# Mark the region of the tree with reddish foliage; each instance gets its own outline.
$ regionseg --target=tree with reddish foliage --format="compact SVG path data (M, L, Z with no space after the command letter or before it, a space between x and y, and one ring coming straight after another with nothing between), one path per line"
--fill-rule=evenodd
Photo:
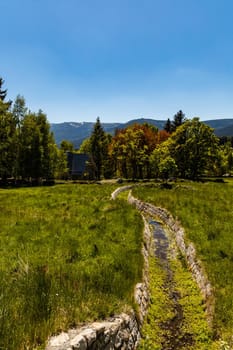
M160 131L154 126L147 124L139 125L141 124L135 124L124 129L118 130L113 138L109 148L110 155L115 168L115 173L119 176L135 179L138 178L149 178L151 174L151 168L149 159L150 155L157 146L159 144L167 139L170 135L165 131Z

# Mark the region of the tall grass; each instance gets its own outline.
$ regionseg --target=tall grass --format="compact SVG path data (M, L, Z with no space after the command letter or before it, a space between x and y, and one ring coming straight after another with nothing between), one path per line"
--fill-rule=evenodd
M194 242L199 256L203 262L211 282L214 287L214 291L216 302L214 320L214 328L216 337L220 336L232 343L233 317L233 216L233 183L229 181L225 183L185 183L175 184L172 189L163 189L156 185L146 186L142 186L134 189L134 195L146 201L168 209L173 215L179 219L186 231L187 238Z
M33 349L37 346L44 343L48 336L52 334L84 322L104 318L133 305L133 291L135 283L141 279L142 265L141 247L142 237L142 222L138 213L123 200L110 201L110 194L115 188L111 185L61 185L50 188L0 190L0 349L9 350Z

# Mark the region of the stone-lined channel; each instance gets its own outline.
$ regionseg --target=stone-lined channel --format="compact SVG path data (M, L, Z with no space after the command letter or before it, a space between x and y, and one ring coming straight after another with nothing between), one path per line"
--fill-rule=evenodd
M172 306L174 316L170 319L165 322L160 324L161 329L164 331L164 339L161 345L163 350L174 350L184 348L188 346L192 345L193 341L192 337L189 333L184 333L182 329L182 325L184 320L182 307L179 302L180 298L180 294L176 289L176 285L174 281L174 275L169 263L170 247L169 240L163 225L159 222L152 219L147 219L151 227L155 243L154 254L158 261L158 263L166 275L163 286L165 293L167 293Z
M191 334L185 333L183 325L184 321L184 313L180 301L181 298L176 286L175 275L171 267L170 259L175 250L171 247L174 242L182 254L185 258L190 271L197 283L207 304L207 314L211 323L213 310L212 297L212 288L199 263L196 258L195 248L192 244L186 245L184 238L184 231L166 210L141 201L133 197L130 191L128 198L128 202L134 205L141 212L145 223L144 232L144 245L142 250L145 261L142 283L138 283L135 288L135 300L139 306L139 317L136 316L133 310L128 315L122 314L101 322L95 322L76 329L71 329L49 339L46 350L72 350L79 349L84 350L93 349L125 349L132 350L138 347L141 335L141 328L147 311L149 300L149 283L148 279L149 267L149 258L151 250L151 234L153 235L154 247L154 255L165 274L162 287L169 299L172 311L172 317L166 321L160 323L159 326L163 331L164 336L161 345L161 350L174 350L190 348L195 342ZM133 186L125 186L119 188L112 193L111 198L114 200L120 192L130 190Z

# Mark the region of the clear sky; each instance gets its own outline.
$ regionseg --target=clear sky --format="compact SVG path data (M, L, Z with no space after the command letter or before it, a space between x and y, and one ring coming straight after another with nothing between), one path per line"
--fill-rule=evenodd
M233 118L233 0L5 0L0 0L1 28L0 51L0 75L5 81L4 87L8 89L8 97L14 101L17 94L23 95L29 108L35 112L41 109L46 113L50 122L77 121L95 121L98 115L102 122L124 122L137 117L160 119L172 118L181 108L188 118L199 116L202 120L221 118Z

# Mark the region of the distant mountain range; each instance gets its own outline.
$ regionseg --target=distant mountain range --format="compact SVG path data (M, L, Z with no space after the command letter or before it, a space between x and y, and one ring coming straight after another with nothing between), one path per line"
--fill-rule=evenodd
M66 122L62 123L51 123L51 130L53 133L57 144L60 145L62 140L67 140L73 143L75 148L79 148L83 140L90 136L94 126L95 122ZM166 120L149 119L140 118L131 120L125 123L101 123L106 133L114 134L115 130L125 128L133 124L138 123L140 124L147 123L151 124L155 126L160 130L163 129L166 122ZM233 119L214 119L212 120L203 121L203 122L213 128L217 136L233 136Z

